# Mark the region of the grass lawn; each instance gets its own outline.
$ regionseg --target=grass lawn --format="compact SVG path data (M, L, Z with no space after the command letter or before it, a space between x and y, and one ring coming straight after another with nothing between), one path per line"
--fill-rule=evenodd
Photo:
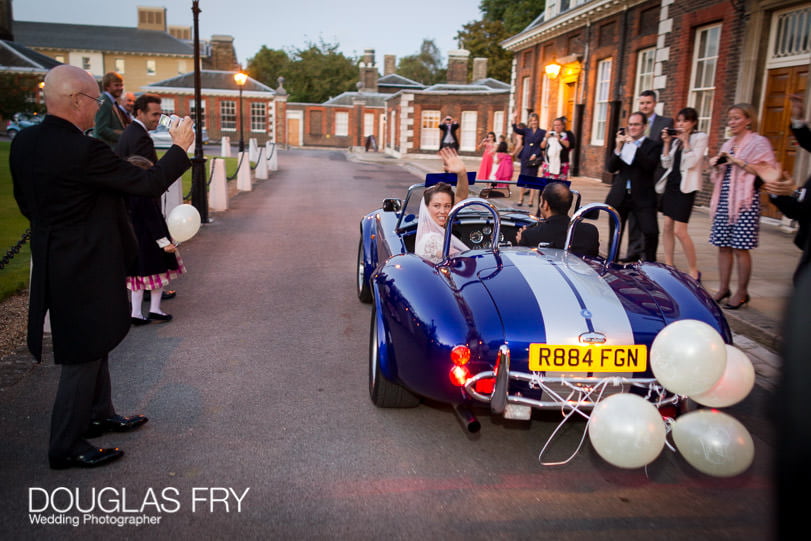
M10 145L10 141L0 141L0 257L4 256L11 246L16 244L29 226L28 220L21 215L13 196L13 189L8 160ZM0 270L0 301L19 291L28 288L30 264L30 244L26 243L21 250L6 267ZM184 196L190 193L191 185L191 169L182 176ZM236 172L237 158L226 158L226 175L232 175ZM209 168L209 161L207 161L205 178L208 183L210 173Z

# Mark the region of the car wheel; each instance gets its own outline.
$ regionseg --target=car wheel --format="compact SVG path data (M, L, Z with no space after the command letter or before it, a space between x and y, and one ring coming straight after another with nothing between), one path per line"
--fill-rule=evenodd
M362 239L359 243L357 261L357 294L360 301L364 303L371 303L372 297L370 285L365 273L365 265Z
M18 132L17 130L13 129L7 131L7 135L9 138L13 140L17 134Z
M377 312L373 307L372 313L369 354L369 389L371 401L378 407L385 408L407 408L419 406L419 398L401 386L386 379L380 368L380 345Z

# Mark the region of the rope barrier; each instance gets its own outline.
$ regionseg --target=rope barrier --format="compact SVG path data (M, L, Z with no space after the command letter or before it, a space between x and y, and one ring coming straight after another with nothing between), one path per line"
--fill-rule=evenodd
M219 158L213 157L215 158L211 158L211 164L209 177L206 186L208 188L212 182L213 176L214 167L213 166L214 160L219 159L221 158ZM191 194L193 187L190 187L190 191L183 197L183 201L188 200L191 198Z
M250 167L251 170L255 170L258 166L259 163L262 158L262 154L264 150L264 147L260 147L258 151L258 157L257 155L256 165Z
M233 175L228 175L226 176L226 180L230 181L236 179L237 176L242 163L242 161L247 153L243 152L244 153L241 153L237 168Z
M23 245L30 239L31 233L30 227L24 233L19 241L13 246L8 249L5 254L0 260L0 270L4 269L8 264L20 251Z

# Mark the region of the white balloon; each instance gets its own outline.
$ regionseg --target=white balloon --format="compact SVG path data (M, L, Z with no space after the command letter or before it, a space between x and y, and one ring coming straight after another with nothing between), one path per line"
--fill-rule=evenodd
M198 232L201 222L200 214L194 206L187 204L182 204L177 206L172 210L167 218L167 224L170 234L176 242L183 242L190 239Z
M610 396L596 405L591 414L588 428L589 438L596 452L609 463L622 468L636 468L644 466L656 459L664 446L666 434L664 421L655 406L640 396L627 393L621 393Z
M677 448L687 462L703 473L718 477L731 477L742 473L752 464L754 456L754 443L747 429L733 417L717 410L704 409L691 412L681 416L675 421L672 427L673 438Z
M716 384L724 372L726 364L726 348L722 337L712 326L700 321L687 319L671 323L659 332L652 344L650 351L651 368L657 380L668 390L675 394L690 396L706 392Z
M727 355L726 368L718 382L710 389L703 393L690 395L691 399L703 405L713 407L726 407L736 404L748 396L755 383L755 373L754 368L750 360L744 352L732 345L726 345Z

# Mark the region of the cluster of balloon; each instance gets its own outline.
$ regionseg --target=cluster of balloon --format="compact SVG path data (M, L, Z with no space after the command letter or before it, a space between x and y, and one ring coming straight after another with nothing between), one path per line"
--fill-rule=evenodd
M659 383L672 393L689 397L697 403L714 408L731 406L746 398L754 386L755 378L754 368L746 355L736 347L725 344L717 331L706 323L694 320L680 320L667 325L653 341L650 352L651 369ZM720 477L734 476L744 471L751 465L754 455L754 446L751 436L743 425L728 414L714 410L698 410L679 417L672 425L673 438L677 448L688 463L703 473Z
M655 406L640 396L627 393L618 393L599 402L592 411L588 425L589 438L596 452L606 461L621 468L638 468L649 464L659 456L665 444L666 432L664 421Z
M198 211L194 206L187 204L182 204L175 207L169 214L167 218L167 225L172 238L177 242L184 242L192 238L199 230L201 223L201 217Z

